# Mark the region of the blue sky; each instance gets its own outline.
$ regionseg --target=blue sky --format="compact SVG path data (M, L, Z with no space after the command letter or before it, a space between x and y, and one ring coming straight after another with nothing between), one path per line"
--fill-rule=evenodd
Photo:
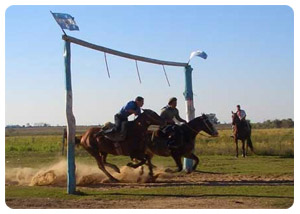
M256 123L269 119L294 118L294 17L293 10L287 6L11 6L6 10L5 25L6 86L5 90L6 124L22 124L40 122L62 125L66 124L65 107L65 95L62 33L49 11L70 13L80 27L79 33L66 31L68 35L110 48L148 57L172 61L187 62L191 52L198 49L203 50L208 54L208 59L192 58L194 102L197 116L203 113L215 113L221 122L229 122L231 118L231 110L235 110L236 103L246 110L248 119ZM159 112L170 97L176 96L178 100L178 108L182 117L185 117L184 86L184 68L165 66L171 86L170 88L167 83L161 66L139 62L142 85L138 80L134 61L114 56L108 55L111 78L107 77L103 53L88 49L72 44L72 65L73 109L77 124L101 124L107 121L113 121L113 115L128 101L141 94L145 99L145 107Z

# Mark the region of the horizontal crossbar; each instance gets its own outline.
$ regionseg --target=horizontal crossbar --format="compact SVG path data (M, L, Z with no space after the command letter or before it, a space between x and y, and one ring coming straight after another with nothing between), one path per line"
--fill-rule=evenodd
M111 49L101 46L90 43L73 37L65 35L63 35L62 38L63 40L68 41L75 44L79 45L96 50L114 55L122 57L144 62L162 65L175 66L185 67L188 66L188 63L184 63L167 61L160 60L149 58L131 54L126 53Z

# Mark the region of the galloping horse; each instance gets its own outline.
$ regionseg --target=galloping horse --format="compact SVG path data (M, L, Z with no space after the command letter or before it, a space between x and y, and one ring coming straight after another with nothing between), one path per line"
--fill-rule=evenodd
M236 144L236 157L238 157L238 140L241 140L242 142L242 154L244 158L247 155L248 145L253 153L254 152L253 143L252 145L251 136L251 126L249 122L249 128L245 127L248 125L244 123L248 122L246 121L241 121L238 116L237 113L232 112L232 117L233 133L233 137ZM247 139L246 150L245 149L245 142Z
M204 114L201 116L196 118L185 124L176 127L175 139L179 144L178 148L169 150L167 143L168 140L164 136L160 136L152 137L150 133L148 134L147 141L147 154L152 158L154 154L157 155L166 157L171 156L175 161L178 168L177 173L183 170L181 158L184 157L195 160L195 162L192 169L195 170L199 162L198 158L193 152L195 144L195 139L197 134L201 131L203 131L212 136L218 136L218 133L214 126L207 116Z
M141 114L133 121L128 122L128 127L127 136L124 141L116 142L112 141L104 136L94 136L102 129L97 127L91 128L85 132L80 141L80 145L84 147L86 151L90 154L96 159L99 169L101 169L109 179L112 182L118 182L118 180L111 175L105 168L106 165L111 168L115 171L120 173L119 169L116 165L106 162L106 158L108 154L129 156L142 162L136 164L130 163L127 165L136 168L148 162L149 172L150 177L153 178L153 172L152 168L151 159L145 153L146 148L145 141L147 129L150 125L164 125L165 123L158 114L151 110L143 109L143 113Z

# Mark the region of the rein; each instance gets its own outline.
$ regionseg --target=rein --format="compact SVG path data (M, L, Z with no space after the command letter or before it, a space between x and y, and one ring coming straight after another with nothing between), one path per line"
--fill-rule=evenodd
M188 128L197 134L210 138L212 138L212 136L208 136L201 133L199 133L201 132L194 129L187 124L185 124ZM203 121L205 125L210 131L212 133L214 133L213 129L212 131L211 128L207 125L206 120L208 119L203 119Z

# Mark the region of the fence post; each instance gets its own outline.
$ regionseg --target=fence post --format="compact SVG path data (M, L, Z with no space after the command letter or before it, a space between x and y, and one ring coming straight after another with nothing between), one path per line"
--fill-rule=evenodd
M186 117L187 121L189 121L195 118L195 110L193 100L192 81L192 67L189 65L188 64L185 68L185 90L184 94L186 102ZM184 158L184 170L188 171L186 172L190 172L192 171L193 161L194 160L190 159Z
M69 41L65 41L64 58L65 65L66 95L66 106L67 128L67 163L68 161L67 168L68 166L67 173L67 193L70 194L75 194L76 190L75 166L75 135L76 129L75 122L75 118L72 111L72 97L71 76L71 54L70 43Z

